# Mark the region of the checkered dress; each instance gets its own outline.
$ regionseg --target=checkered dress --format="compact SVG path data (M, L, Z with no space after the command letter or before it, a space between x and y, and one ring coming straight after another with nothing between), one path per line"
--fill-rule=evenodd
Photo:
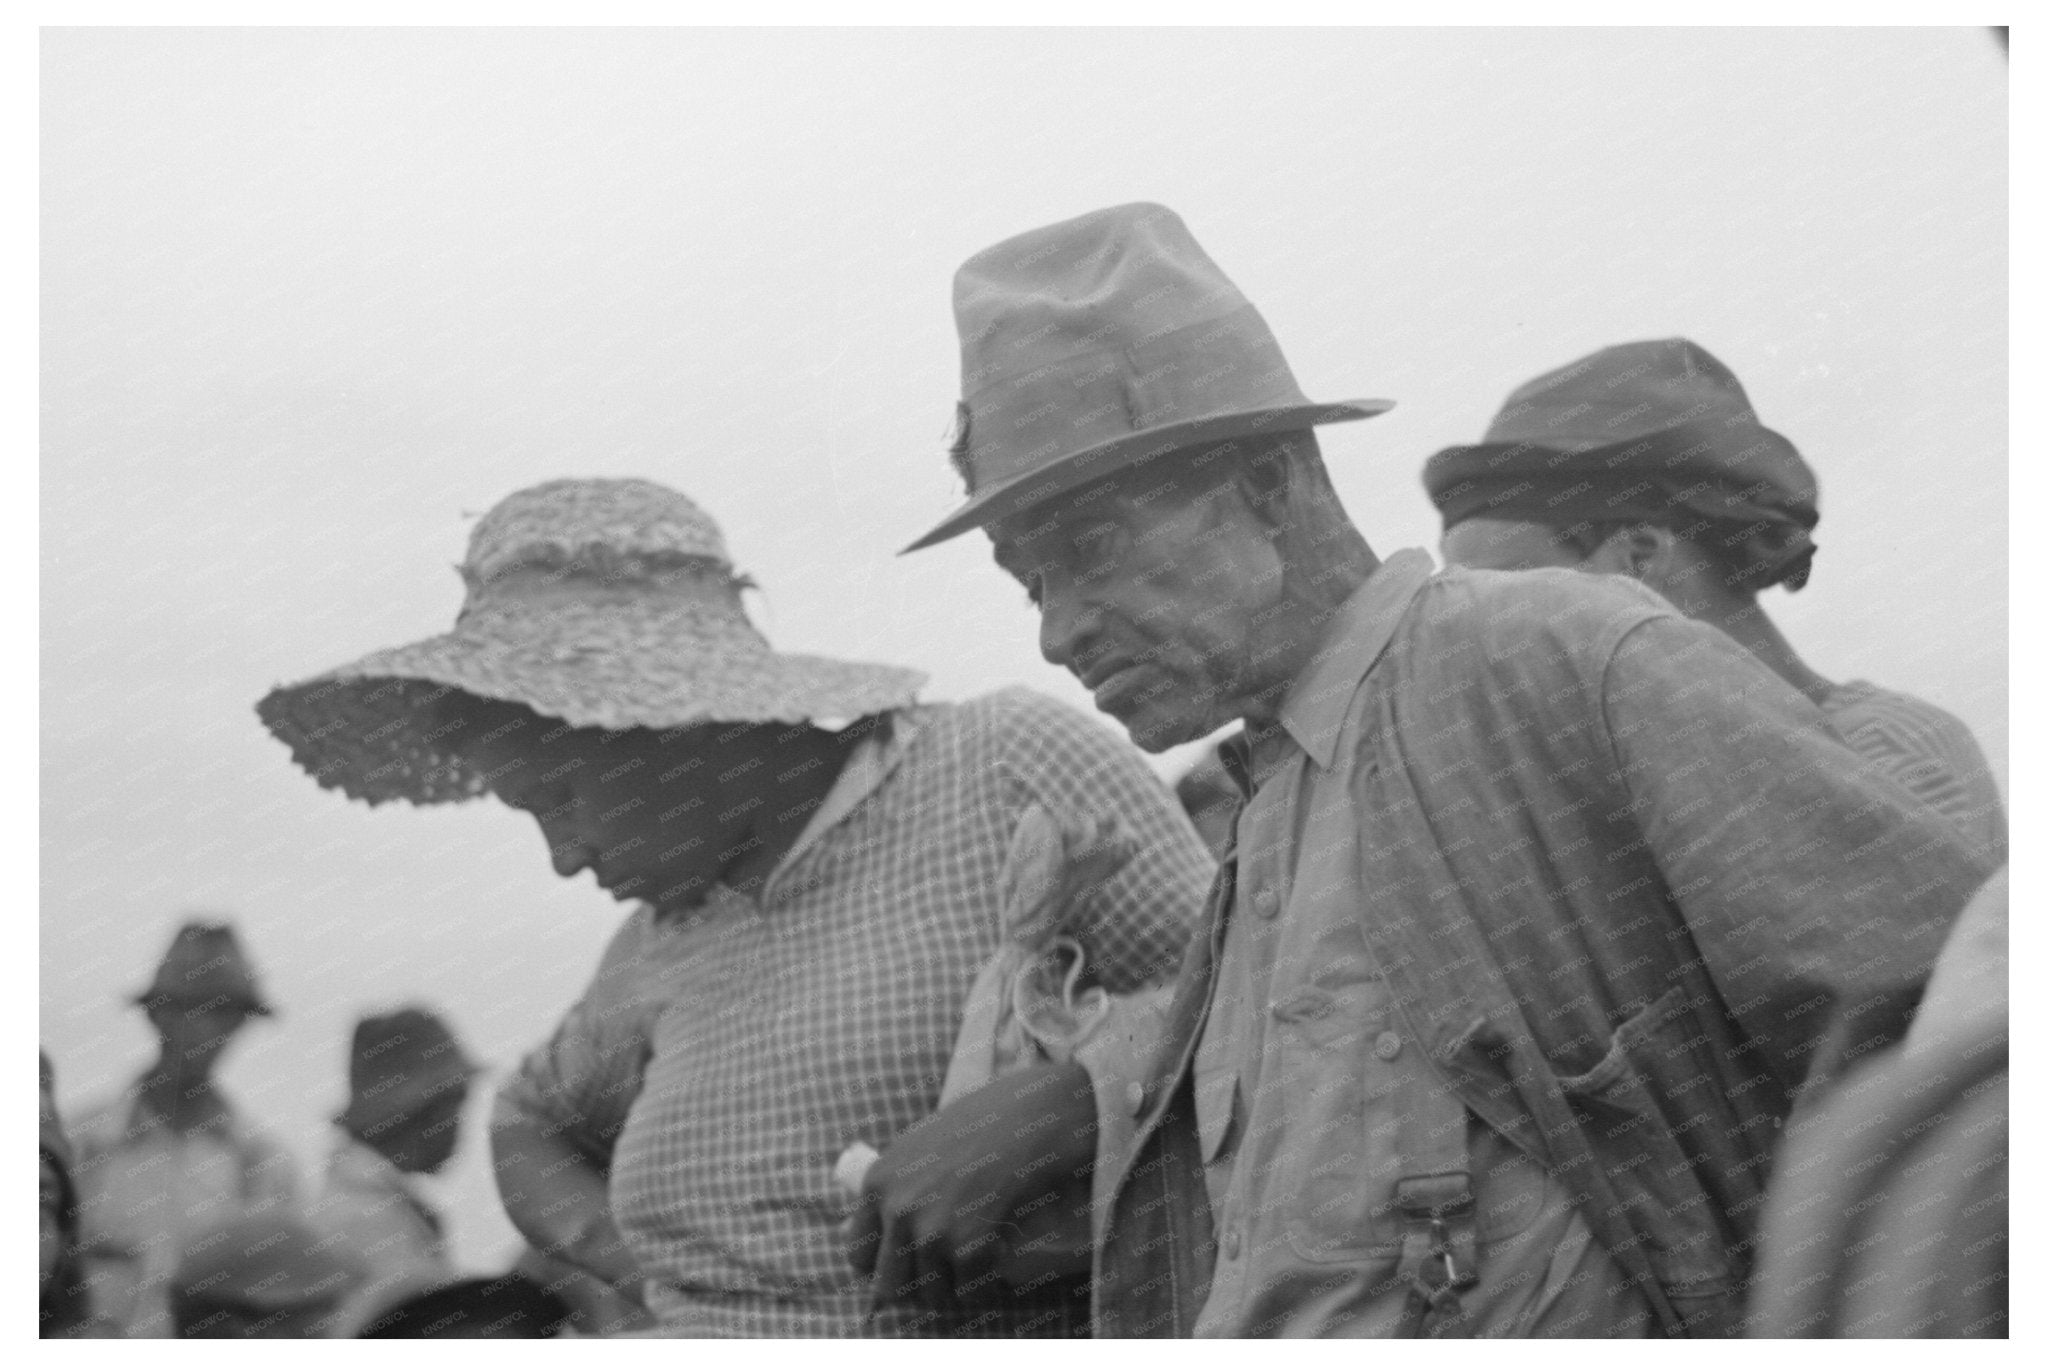
M843 1229L853 1201L833 1181L834 1160L856 1140L880 1147L934 1109L972 978L998 944L1004 871L1016 823L1035 802L1059 819L1114 812L1137 838L1142 850L1097 897L1078 933L1106 988L1122 991L1172 970L1212 875L1209 858L1170 795L1131 749L1103 727L1029 691L1010 689L962 704L908 708L854 755L823 810L756 899L723 889L697 911L657 920L643 907L622 928L581 1001L506 1087L510 1101L550 1122L610 1172L613 1214L650 1278L649 1302L665 1330L682 1335L1075 1335L1086 1309L1059 1291L1030 1308L947 1316L890 1308L869 1316L868 1285L850 1269Z

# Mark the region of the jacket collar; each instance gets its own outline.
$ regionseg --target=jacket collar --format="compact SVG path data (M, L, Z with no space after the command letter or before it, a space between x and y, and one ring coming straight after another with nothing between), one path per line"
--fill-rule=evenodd
M1436 569L1428 553L1419 549L1403 549L1381 563L1333 615L1317 652L1292 684L1280 710L1279 725L1319 767L1327 768L1333 758L1336 739L1360 685L1380 659L1411 602Z

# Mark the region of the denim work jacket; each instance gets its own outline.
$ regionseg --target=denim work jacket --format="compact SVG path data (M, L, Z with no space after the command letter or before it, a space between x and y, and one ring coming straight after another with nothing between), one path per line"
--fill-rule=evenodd
M1428 573L1427 557L1402 555L1386 563L1334 616L1320 654L1294 681L1279 722L1309 758L1303 799L1326 816L1342 802L1360 828L1350 892L1307 912L1357 914L1399 1028L1469 1111L1554 1173L1671 1336L1738 1332L1770 1156L1822 1037L1844 1013L1918 994L1951 921L1990 870L1945 823L1831 737L1818 710L1716 629L1686 620L1640 585L1563 571ZM1094 1313L1098 1336L1189 1335L1205 1300L1216 1257L1191 1065L1216 995L1215 967L1239 858L1276 857L1297 871L1316 849L1235 849L1220 872L1148 1065L1135 1072L1099 1048L1086 1053L1101 1116Z

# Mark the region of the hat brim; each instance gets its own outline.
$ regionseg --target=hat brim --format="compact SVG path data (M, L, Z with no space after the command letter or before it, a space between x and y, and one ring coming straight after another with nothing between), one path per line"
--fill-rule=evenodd
M1473 479L1536 479L1551 485L1576 484L1588 477L1607 480L1619 469L1626 480L1650 477L1732 482L1726 470L1692 458L1669 460L1661 451L1677 444L1727 442L1729 429L1721 422L1698 420L1633 434L1623 439L1553 438L1516 441L1494 440L1442 448L1426 460L1421 474L1425 491L1440 513L1446 511L1446 495ZM1759 423L1744 429L1743 438L1784 467L1799 471L1807 486L1780 481L1778 498L1793 519L1810 528L1818 523L1817 489L1795 445L1781 433ZM1625 465L1616 457L1625 453L1639 456L1650 453ZM1542 457L1542 469L1526 468L1526 461ZM1467 507L1459 519L1480 514Z
M396 798L423 804L471 799L487 792L486 775L468 755L471 738L436 705L450 690L518 704L581 729L672 729L706 723L808 723L821 720L848 721L909 705L928 678L917 670L771 651L752 631L714 613L650 603L560 604L530 612L482 614L447 634L377 653L305 682L274 689L257 704L258 716L316 782L373 805Z
M1198 418L1137 432L1080 450L1040 467L983 489L924 535L898 553L908 555L1010 515L1048 497L1067 492L1148 459L1179 449L1225 440L1369 418L1392 409L1392 400L1361 399L1338 403L1294 405Z
M187 997L152 989L144 989L129 997L131 1004L144 1008L159 1002L172 1005L182 1004L191 1005L211 1002L218 997L211 995ZM252 1015L263 1016L274 1016L275 1010L267 1003L258 998L236 995L228 997L229 1002L240 1006Z

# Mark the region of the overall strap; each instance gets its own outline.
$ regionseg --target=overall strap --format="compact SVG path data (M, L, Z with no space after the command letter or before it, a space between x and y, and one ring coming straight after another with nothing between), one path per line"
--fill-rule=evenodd
M1408 1287L1398 1334L1405 1337L1461 1337L1470 1334L1459 1293L1479 1283L1476 1204L1470 1167L1466 1109L1456 1096L1430 1075L1424 1086L1418 1087L1396 1129L1395 1144L1398 1163L1394 1199L1403 1224L1398 1277Z

